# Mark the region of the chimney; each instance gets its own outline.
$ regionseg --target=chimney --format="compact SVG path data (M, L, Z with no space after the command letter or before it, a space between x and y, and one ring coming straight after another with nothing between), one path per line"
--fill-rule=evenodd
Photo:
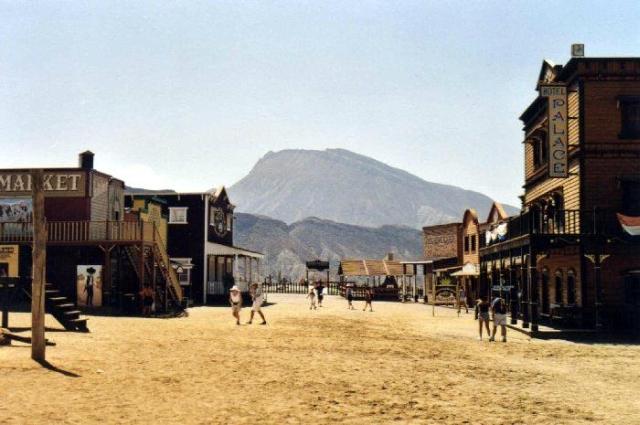
M79 167L86 170L91 170L93 169L94 157L94 153L91 153L93 152L86 150L88 151L83 152L79 154Z
M394 261L394 254L390 252L385 256L385 260L390 261Z

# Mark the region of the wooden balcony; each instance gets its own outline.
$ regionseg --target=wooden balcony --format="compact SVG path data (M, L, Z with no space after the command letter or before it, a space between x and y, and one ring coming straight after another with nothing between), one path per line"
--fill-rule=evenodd
M591 240L600 238L607 239L617 238L622 239L629 239L629 236L624 233L617 219L614 211L599 209L592 210L559 210L549 213L533 210L511 217L499 225L505 226L498 233L495 225L490 231L492 235L488 232L480 234L480 248L486 252L508 246L519 246L528 244L533 237L538 241L545 241L562 240L568 243L577 242L582 238Z
M156 237L156 231L153 223L145 222L115 221L47 221L48 245L83 245L153 243ZM0 243L27 244L31 243L33 239L33 227L31 222L0 222Z

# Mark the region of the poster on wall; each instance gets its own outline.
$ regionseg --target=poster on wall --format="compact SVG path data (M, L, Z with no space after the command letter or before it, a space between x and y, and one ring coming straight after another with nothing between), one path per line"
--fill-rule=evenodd
M0 245L0 277L18 277L19 271L19 245Z
M4 198L0 197L0 223L18 223L31 221L32 207L32 200L29 198Z
M102 265L77 265L77 303L79 306L92 307L100 307L102 304Z

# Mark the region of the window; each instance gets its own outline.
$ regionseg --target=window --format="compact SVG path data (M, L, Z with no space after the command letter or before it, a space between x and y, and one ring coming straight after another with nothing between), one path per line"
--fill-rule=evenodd
M190 274L191 270L189 269L182 269L182 272L178 272L177 274L180 285L185 286L189 286L190 282Z
M464 249L465 253L468 253L469 251L469 236L465 236L464 241Z
M188 224L187 217L187 213L188 207L169 207L169 224Z
M576 298L575 275L575 271L571 269L567 271L567 305L574 305L576 302Z
M476 235L472 235L471 238L471 252L475 252L476 250Z
M548 154L548 150L547 137L546 133L542 131L537 131L532 138L532 146L533 164L535 169L547 163Z
M233 214L231 213L227 213L226 217L227 225L227 231L231 232L232 228Z
M562 270L557 270L555 273L555 303L561 305L562 303L563 280L563 275Z
M633 139L640 138L640 97L632 96L623 96L618 98L618 104L621 111L621 131L619 135L620 138L629 139Z

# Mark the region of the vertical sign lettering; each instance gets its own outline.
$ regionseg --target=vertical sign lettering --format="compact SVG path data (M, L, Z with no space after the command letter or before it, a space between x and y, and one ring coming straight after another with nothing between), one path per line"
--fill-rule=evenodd
M566 86L550 85L540 87L540 96L548 98L548 131L549 153L549 177L567 178L568 174L568 151L567 100Z

